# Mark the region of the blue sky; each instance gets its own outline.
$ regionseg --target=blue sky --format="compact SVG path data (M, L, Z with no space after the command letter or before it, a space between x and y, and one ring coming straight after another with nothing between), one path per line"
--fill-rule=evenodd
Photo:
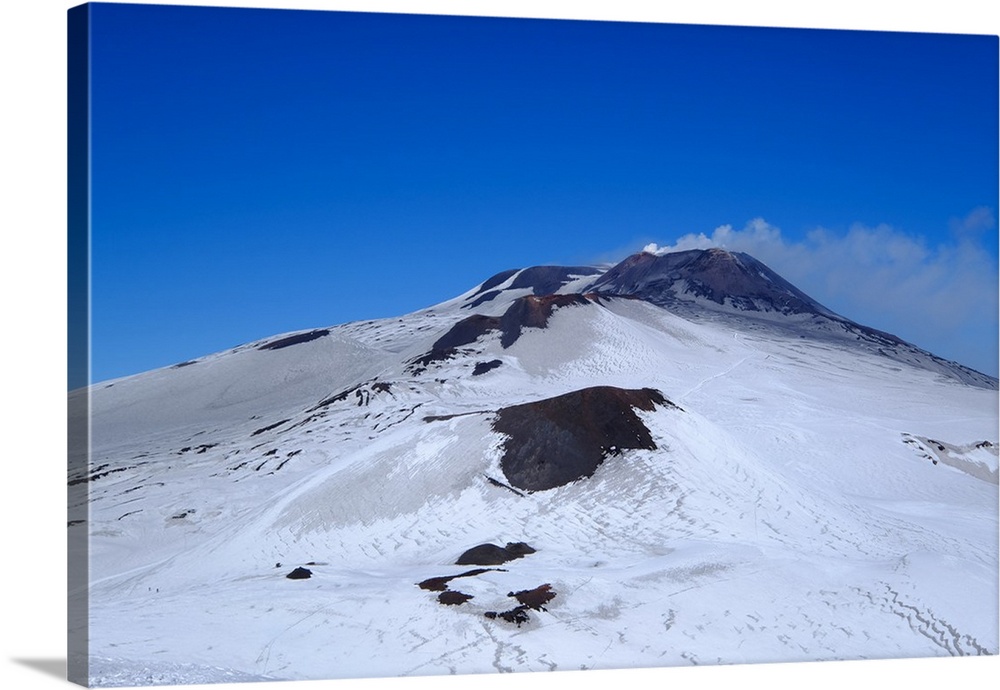
M268 335L354 320L402 314L457 295L502 269L546 263L572 264L619 259L651 242L680 247L716 244L751 252L825 304L848 317L894 333L936 353L997 375L997 37L676 25L96 4L92 23L93 171L93 381L100 381L190 359Z

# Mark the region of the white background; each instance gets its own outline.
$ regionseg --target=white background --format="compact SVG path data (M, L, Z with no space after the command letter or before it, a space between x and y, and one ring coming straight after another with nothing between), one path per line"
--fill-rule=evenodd
M61 687L65 649L65 437L65 224L65 62L66 10L77 3L54 0L7 0L0 11L0 95L0 150L2 239L0 243L0 401L0 469L3 542L2 601L3 650L0 654L0 687L25 689ZM955 0L933 3L894 3L883 0L786 3L770 0L750 2L707 0L681 8L653 0L558 1L488 0L303 0L259 2L215 0L215 5L653 21L692 23L923 31L998 35L1000 10L987 0ZM369 689L488 688L540 688L554 681L583 684L584 690L605 686L729 688L938 687L994 687L1000 676L1000 658L983 659L934 659L568 673L395 680L325 681L247 685L186 686L216 688L365 688ZM194 0L159 4L209 4Z

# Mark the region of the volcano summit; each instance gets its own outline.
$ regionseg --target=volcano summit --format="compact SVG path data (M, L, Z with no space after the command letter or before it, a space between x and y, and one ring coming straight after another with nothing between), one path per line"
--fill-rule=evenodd
M90 539L90 678L95 685L240 679L298 679L838 659L997 654L998 380L830 311L748 254L712 249L666 254L638 253L609 268L541 266L500 272L456 298L402 317L309 328L72 393L91 397L92 451L71 461L69 483L86 494L70 508L70 529Z

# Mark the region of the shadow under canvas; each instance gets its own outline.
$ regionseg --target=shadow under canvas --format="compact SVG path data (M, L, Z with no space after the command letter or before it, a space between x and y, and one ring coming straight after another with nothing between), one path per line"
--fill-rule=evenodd
M64 658L11 658L12 661L35 670L44 674L64 680L67 678L67 660Z

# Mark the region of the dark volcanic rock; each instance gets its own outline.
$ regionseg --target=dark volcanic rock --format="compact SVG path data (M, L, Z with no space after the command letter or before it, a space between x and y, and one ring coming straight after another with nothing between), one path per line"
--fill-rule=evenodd
M494 619L499 618L511 623L515 623L519 627L524 623L528 622L530 619L527 613L527 608L522 605L510 610L501 612L489 611L485 612L484 616L490 619Z
M504 282L519 271L521 269L510 269L497 274L486 280L475 294L478 295L487 291L491 290Z
M285 419L275 423L258 429L251 433L251 436L256 436L266 432L274 429L284 424L291 419Z
M318 329L309 332L290 336L264 344L258 347L259 350L275 350L307 342L329 335L330 331L327 329Z
M523 328L529 327L542 328L546 327L553 310L560 307L575 305L587 305L591 303L581 294L554 294L540 297L528 296L514 301L499 320L499 326L502 332L501 339L502 348L510 347L521 335Z
M516 599L521 605L534 610L545 611L544 605L550 601L556 596L556 592L552 591L551 584L543 584L531 590L524 590L517 592L508 593L508 596Z
M443 351L456 348L463 345L471 344L483 335L500 327L500 318L476 314L463 319L456 324L444 335L433 344L432 351Z
M346 400L350 394L355 392L361 388L360 384L324 399L308 411L312 412L328 406L336 402L340 402Z
M286 579L308 579L312 576L312 571L306 568L300 567L296 567L293 571L286 575Z
M494 430L507 435L502 450L501 466L510 483L517 488L532 491L551 489L592 475L608 455L616 454L624 449L656 449L649 431L635 413L634 408L652 412L656 405L675 407L658 391L650 389L629 390L606 386L601 386L576 391L552 398L500 409L493 424Z
M704 250L690 250L657 255L643 252L630 256L609 270L588 288L596 292L634 295L667 308L699 296L720 305L727 304L740 311L780 312L786 314L816 314L830 316L831 312L759 261L746 253L732 253L716 248Z
M812 320L807 326L802 319L785 321L769 319L767 328L784 330L799 336L844 343L849 340L861 351L875 352L897 362L939 373L967 384L994 390L1000 386L996 379L954 362L942 359L889 333L856 323L831 311L810 297L755 258L745 253L712 248L657 254L642 252L628 257L586 286L583 291L610 295L633 296L678 313L700 319L710 312L716 317L738 319L742 325L761 313L811 316Z
M536 266L524 269L513 269L496 274L483 283L480 287L470 298L476 298L468 307L474 307L494 298L502 292L496 288L515 275L508 288L518 290L530 289L535 296L549 295L557 291L569 282L579 277L599 274L601 269L589 266Z
M456 560L456 565L499 565L535 552L533 548L523 542L508 543L504 548L491 543L481 544L466 551Z
M429 578L417 584L419 588L427 590L441 592L448 590L448 582L454 579L465 577L473 577L488 572L493 569L485 568L481 568L468 571L452 576L444 576Z
M472 302L463 306L462 308L472 309L486 302L491 301L499 295L502 292L498 290L491 290L480 295Z
M497 330L501 330L501 346L507 348L520 337L523 327L545 328L554 308L572 305L585 305L590 303L587 298L579 294L562 295L528 296L514 300L501 317L493 317L482 315L473 315L461 320L433 344L431 352L444 352L474 342L487 333Z
M520 556L513 556L507 552L504 548L491 543L476 546L464 552L455 562L458 565L499 565Z
M519 605L509 610L500 612L491 611L485 612L484 616L490 619L501 619L515 624L519 627L530 620L527 610L546 611L545 605L555 597L557 593L553 591L550 584L543 584L533 589L516 592L509 592L507 596L514 598L518 601Z
M423 355L410 360L407 364L407 370L414 374L419 374L426 370L432 364L438 362L446 361L455 357L458 353L457 349L450 348L442 350L434 349Z
M492 485L501 488L505 489L523 498L525 494L504 483L499 481L494 478L487 475L484 475L488 482Z
M525 327L545 328L553 310L562 306L591 304L587 297L577 294L564 295L528 296L515 300L500 318L476 314L460 320L435 342L429 352L408 362L408 369L411 373L420 374L431 364L453 358L459 353L458 348L475 342L484 335L497 330L501 330L501 344L504 349L516 342ZM501 364L500 360L493 360L497 363L486 363L482 370L478 365L473 375L479 375Z
M544 296L554 293L570 281L581 276L595 275L600 273L600 269L593 267L536 266L525 269L511 282L510 289L525 289L530 288L535 296Z
M475 597L458 591L448 590L439 594L438 599L441 604L448 605L460 605Z
M485 362L477 362L473 370L472 375L477 376L481 375L493 369L500 367L504 363L500 360L497 359Z

